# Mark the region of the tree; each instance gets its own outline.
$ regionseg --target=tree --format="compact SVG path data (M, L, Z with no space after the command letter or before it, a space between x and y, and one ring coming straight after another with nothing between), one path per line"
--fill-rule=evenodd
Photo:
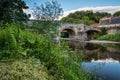
M113 16L116 16L114 17L119 16L120 16L120 11L118 11L114 13Z
M36 20L34 21L33 25L34 31L35 29L37 33L42 34L42 36L45 36L56 37L57 33L58 33L58 29L59 23L58 21L55 21L55 19L59 19L57 18L63 14L63 8L62 10L61 5L56 1L58 0L52 0L51 2L47 1L49 2L45 2L45 4L41 4L39 7L35 2L35 5L33 9L33 15Z
M24 10L22 9L27 9L28 7L24 1L22 0L0 0L0 22L9 23L9 22L18 21L22 21L28 19L28 15L22 11Z
M42 3L39 7L35 2L35 5L33 11L33 16L38 20L52 20L59 19L57 18L63 14L63 10L60 6L62 5L58 4L57 0L53 0L50 2L46 2L44 6Z
M76 11L75 13L71 13L67 16L61 19L62 22L67 22L76 23L84 23L82 24L90 25L95 23L99 23L99 19L103 17L110 16L111 16L111 14L106 12L94 12L91 10L87 10L89 11ZM73 20L70 20L71 19ZM71 21L72 21L73 22L71 22Z

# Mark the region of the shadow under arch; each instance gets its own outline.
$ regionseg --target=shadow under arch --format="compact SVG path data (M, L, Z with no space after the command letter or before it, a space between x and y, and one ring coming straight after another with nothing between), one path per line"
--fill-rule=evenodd
M74 38L75 36L76 35L74 30L70 29L63 29L61 32L61 37L64 38Z
M100 35L100 31L96 30L88 30L87 32L86 30L88 40L94 39L98 36Z

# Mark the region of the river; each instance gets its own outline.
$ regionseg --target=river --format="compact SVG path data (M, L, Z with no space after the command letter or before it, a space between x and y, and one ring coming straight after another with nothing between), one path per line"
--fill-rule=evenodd
M79 42L75 41L77 42L70 42L70 47L75 51L82 51L83 53L83 60L82 65L83 69L90 72L93 76L91 80L120 80L120 44L106 43L83 43Z

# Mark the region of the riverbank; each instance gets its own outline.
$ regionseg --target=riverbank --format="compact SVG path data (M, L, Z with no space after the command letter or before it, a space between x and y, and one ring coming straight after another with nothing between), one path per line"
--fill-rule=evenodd
M111 41L101 40L91 40L89 41L85 41L83 42L90 43L111 43L116 44L120 44L120 42L115 41Z
M92 43L111 43L116 44L120 44L120 41L114 41L102 40L92 40L86 41L79 39L74 39L64 38L60 38L60 40L64 40L71 41L75 42L73 41L79 42ZM59 40L58 39L58 41L59 41Z
M120 34L105 34L107 35L100 36L97 38L95 39L100 40L114 41L118 41L119 43L120 39Z

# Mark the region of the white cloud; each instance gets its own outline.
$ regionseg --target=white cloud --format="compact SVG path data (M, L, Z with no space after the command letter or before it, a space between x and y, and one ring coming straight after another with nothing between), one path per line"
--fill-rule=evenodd
M97 7L86 7L73 10L69 11L65 11L62 17L61 15L59 18L60 19L64 17L65 17L71 13L73 13L77 11L80 11L85 10L83 11L89 10L93 10L94 12L98 11L99 12L107 12L112 14L117 11L120 11L120 6L101 6L103 7L99 6ZM26 9L28 10L24 10L25 13L30 14L31 14L31 18L29 19L34 19L34 17L32 15L32 10Z
M77 11L80 11L85 10L83 11L89 10L93 10L94 12L98 12L96 11L101 12L107 12L112 14L117 11L120 11L120 6L101 6L103 7L99 6L101 7L86 7L73 10L64 12L63 16L60 17L60 19L64 17L65 17L71 13L73 13Z
M26 14L30 14L31 15L30 19L35 19L32 14L33 12L33 10L27 9L23 9L23 10Z

